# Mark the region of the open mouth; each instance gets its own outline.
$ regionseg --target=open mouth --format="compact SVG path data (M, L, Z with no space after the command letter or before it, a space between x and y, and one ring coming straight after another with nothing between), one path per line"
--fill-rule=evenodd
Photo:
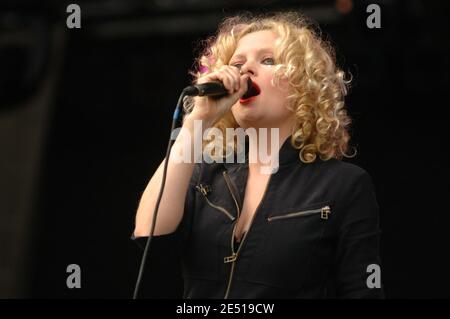
M246 103L251 101L255 99L261 92L261 91L258 85L253 81L252 80L252 84L250 88L240 99L240 103Z

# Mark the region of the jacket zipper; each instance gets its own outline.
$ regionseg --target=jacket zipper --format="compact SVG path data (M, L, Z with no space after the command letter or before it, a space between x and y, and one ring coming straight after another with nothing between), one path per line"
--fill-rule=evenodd
M236 228L237 222L236 222L233 228L231 239L231 249L232 255L224 258L224 263L229 263L229 262L233 263L231 265L230 274L224 299L227 299L231 285L231 278L232 278L234 274L235 262L237 255L235 252L234 245L235 230ZM231 184L232 183L228 175L227 171L224 171L223 174L227 186L232 196L236 206L238 219L236 220L239 220L240 214L240 208L237 200L236 199L234 192L232 191Z
M237 216L238 220L240 216L240 206L237 200L233 191L234 188L232 182L227 172L228 171L223 171L223 176L225 180L227 186L232 196L235 203L236 208L237 212Z
M302 211L291 213L285 215L268 217L267 219L269 222L282 219L285 219L297 217L306 216L315 214L320 213L321 220L322 219L327 220L331 211L330 207L329 206L325 206L318 209L317 209Z
M235 219L235 217L230 214L226 209L220 206L214 204L208 199L207 195L210 191L209 187L206 186L206 187L202 184L198 185L196 185L197 190L203 195L207 203L212 207L220 211L226 215L230 220L234 221Z
M236 226L238 224L239 218L236 222L233 229L231 240L231 249L232 255L224 258L224 263L232 263L226 291L225 294L224 299L227 299L229 294L234 273L235 264L249 232L250 232L254 219L264 199L269 185L272 177L271 174L267 183L262 197L260 202L257 207L252 217L248 231L244 235L241 241L237 252L235 252L234 247L234 241ZM229 186L228 186L231 193L234 199L235 199L234 195Z

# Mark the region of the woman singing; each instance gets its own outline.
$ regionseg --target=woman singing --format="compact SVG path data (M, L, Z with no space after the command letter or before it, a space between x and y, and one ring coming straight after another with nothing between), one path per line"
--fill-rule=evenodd
M182 130L191 133L176 138L169 159L166 183L155 226L155 236L176 233L181 248L184 283L184 298L380 298L384 296L382 287L369 270L379 268L379 224L378 207L371 178L364 169L341 160L348 155L350 119L344 105L346 86L343 72L336 67L332 49L319 36L303 17L295 13L277 13L263 16L238 16L226 19L221 25L216 36L207 41L205 50L200 54L194 82L199 84L214 81L221 81L230 93L223 98L195 97L186 103ZM206 148L215 142L202 137L211 127L223 133L224 139L216 145L215 158L228 158L228 150L244 150L244 162L219 160L195 163L194 154L188 162L175 161L175 155L187 147L194 149L194 143L200 139ZM151 179L143 194L137 211L134 238L143 241L148 236L162 177L164 160ZM244 144L226 134L226 128L241 128L248 131ZM257 155L263 146L271 158L277 158L277 165L268 172L266 163ZM203 130L194 130L195 121L201 120ZM264 129L278 133L261 135ZM251 78L252 88L247 86ZM187 144L185 136L191 136Z

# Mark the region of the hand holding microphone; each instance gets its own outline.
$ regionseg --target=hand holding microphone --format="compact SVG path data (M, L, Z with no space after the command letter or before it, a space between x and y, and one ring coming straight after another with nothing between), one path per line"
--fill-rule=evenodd
M241 74L237 67L226 65L219 70L198 79L197 84L186 88L187 95L196 95L194 108L190 114L193 117L209 122L213 124L235 104L251 87L251 81L248 74Z

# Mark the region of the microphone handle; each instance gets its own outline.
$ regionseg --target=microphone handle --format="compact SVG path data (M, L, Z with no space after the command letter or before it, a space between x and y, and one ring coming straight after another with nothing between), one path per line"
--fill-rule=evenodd
M198 96L209 96L218 99L228 95L228 92L222 83L217 81L212 81L203 84L199 84L195 85L198 91Z
M228 95L228 91L221 82L217 81L213 81L205 83L193 85L189 86L184 89L185 94L189 96L209 96L215 99L219 99L227 95ZM247 81L248 89L246 94L251 91L252 86L252 82L249 77Z

